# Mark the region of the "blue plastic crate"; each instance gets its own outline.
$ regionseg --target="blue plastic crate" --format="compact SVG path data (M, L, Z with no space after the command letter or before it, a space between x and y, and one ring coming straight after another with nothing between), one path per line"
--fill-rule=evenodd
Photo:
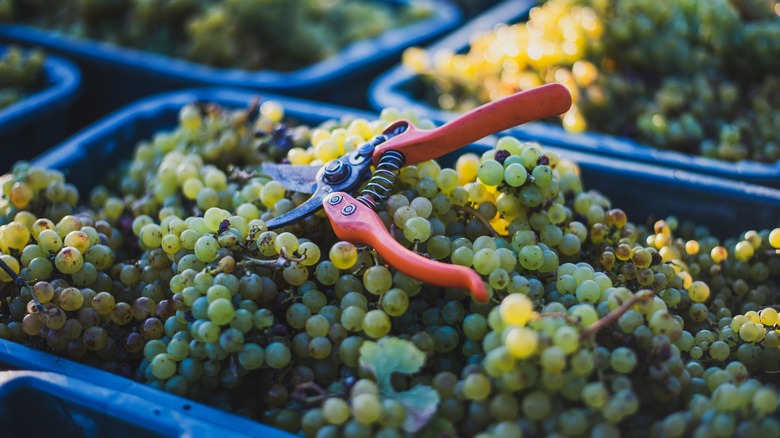
M681 219L691 219L708 226L721 236L731 236L751 228L759 229L774 227L780 223L780 190L705 176L551 147L561 157L579 162L585 187L599 190L613 200L613 205L624 209L635 224L675 214ZM256 97L256 93L224 89L201 89L172 92L148 98L120 110L35 159L33 164L63 169L83 192L99 181L108 169L116 166L120 160L130 157L137 142L147 138L157 130L174 128L181 105L197 101L214 102L226 107L245 107ZM193 415L186 427L203 427L206 435L220 435L224 433L245 433L257 436L274 436L283 434L261 425L152 388L69 360L0 339L0 366L60 373L70 379L83 379L138 401L133 409L143 413L164 407L163 412L172 412L180 416ZM284 106L286 117L311 125L348 116L376 118L377 114L295 99L264 95L264 99L277 101ZM495 144L487 140L442 157L441 164L450 165L463 152L483 153ZM140 427L151 419L142 416L132 422ZM203 436L186 429L184 434Z
M47 55L43 68L45 83L42 89L11 105L0 110L0 147L5 157L0 165L0 172L8 171L13 162L31 158L64 139L69 133L70 109L79 95L81 83L81 73L75 65L59 57ZM1 46L0 54L5 53L7 47Z
M517 137L548 143L567 149L600 154L606 156L671 168L775 187L780 187L780 163L763 163L752 161L729 162L666 150L662 150L639 144L627 138L592 132L577 134L568 133L560 126L543 123L532 123L515 130ZM435 108L413 96L412 88L416 75L401 65L397 65L381 75L372 83L369 93L369 102L374 109L388 107L412 109L422 116L441 122L454 118L456 113ZM528 11L537 2L530 0L508 0L496 6L427 48L432 52L443 49L461 53L468 49L470 39L473 35L486 32L501 23L514 23L527 19Z
M132 382L103 371L67 361L60 361L44 353L30 350L15 344L6 342L0 346L0 363L37 371L0 371L0 422L3 426L3 436L22 437L50 436L91 438L104 437L237 437L255 437L286 438L292 435L250 420L155 390L150 387Z
M406 47L427 43L458 25L462 16L460 9L447 0L432 0L433 15L424 20L390 30L374 38L353 43L328 59L291 72L283 72L268 70L250 71L238 69L216 68L171 57L94 41L69 37L56 32L22 25L0 24L0 40L40 46L74 60L81 66L85 79L85 93L77 108L79 127L97 119L120 106L146 96L170 90L198 86L220 86L271 91L299 97L313 98L345 104L368 106L365 102L368 85L375 75L397 62ZM380 0L391 3L403 3L403 0Z

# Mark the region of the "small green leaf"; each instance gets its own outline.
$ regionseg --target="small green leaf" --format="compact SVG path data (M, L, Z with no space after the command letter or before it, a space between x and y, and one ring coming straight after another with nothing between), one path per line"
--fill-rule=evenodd
M390 380L392 372L398 372L404 374L414 374L421 369L425 361L425 354L417 348L412 342L393 337L384 337L377 343L366 340L360 348L360 355L359 360L360 366L372 372L375 376L380 389L388 388L392 390Z
M418 372L425 363L425 354L416 347L412 342L392 337L383 338L378 342L365 341L359 351L360 355L359 362L361 367L373 373L376 378L381 396L386 399L393 399L404 405L406 409L407 417L403 427L406 432L415 433L427 425L436 412L439 400L439 395L432 387L425 385L418 385L406 391L396 392L392 386L391 381L392 373L412 374Z
M406 391L397 392L391 397L404 405L406 409L407 416L402 428L407 432L414 433L418 431L427 424L431 417L436 413L439 400L439 396L436 390L429 386L425 385L418 385Z

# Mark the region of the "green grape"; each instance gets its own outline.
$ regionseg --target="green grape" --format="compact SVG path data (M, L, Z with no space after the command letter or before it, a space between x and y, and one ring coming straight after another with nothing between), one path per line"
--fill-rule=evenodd
M469 375L464 381L463 390L464 394L468 399L478 401L484 400L489 395L491 388L490 380L485 376L479 373L475 373Z
M409 309L409 298L407 293L403 290L399 288L392 288L385 293L382 297L382 310L390 316L401 316Z
M390 289L392 282L392 275L388 269L383 266L372 266L363 273L363 283L367 291L375 295L381 295Z
M630 373L635 367L637 363L637 359L635 353L627 347L617 347L611 354L609 359L611 367L616 371L623 374Z
M496 186L504 180L504 169L502 164L494 160L484 160L479 166L477 170L477 177L479 181L488 186Z
M710 292L709 288L706 283L699 281L691 283L688 289L688 294L691 299L696 302L705 302L709 298Z
M224 298L217 298L209 303L208 308L208 318L214 323L218 325L224 325L229 323L233 319L235 312L233 304L228 300Z
M362 324L363 331L369 336L373 338L380 338L388 334L391 328L391 323L387 314L380 310L371 310L365 314Z
M207 263L215 260L219 249L219 243L215 237L208 235L199 237L193 248L196 256L201 262Z
M418 216L412 217L405 221L403 225L404 235L410 242L425 242L431 235L431 223L423 217Z
M534 312L532 303L527 296L520 294L513 294L506 297L501 303L499 307L501 318L505 323L511 325L524 326L532 317Z
M332 246L329 253L330 261L337 269L350 269L357 261L357 251L354 245L348 242L340 241Z
M150 368L153 375L157 378L162 380L170 378L175 374L177 367L177 363L169 354L161 353L154 357L150 364Z
M346 401L339 398L334 397L326 399L322 406L322 413L323 417L329 424L340 425L347 421L350 415L350 408Z

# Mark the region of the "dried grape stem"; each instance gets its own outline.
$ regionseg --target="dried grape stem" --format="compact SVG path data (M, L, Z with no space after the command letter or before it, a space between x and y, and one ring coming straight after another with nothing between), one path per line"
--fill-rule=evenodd
M470 207L453 205L452 208L458 211L466 213L474 217L487 228L493 237L507 237L503 236L496 231L485 217L476 210Z
M577 323L577 320L573 318L569 315L565 313L555 312L549 312L551 313L546 313L536 314L538 315L535 319L540 319L544 317L562 318L563 319L568 323L573 324Z
M302 262L306 259L305 252L303 255L296 257L289 254L285 248L281 248L280 255L277 259L269 260L256 259L248 256L244 256L244 260L236 263L236 268L248 266L257 266L269 268L282 268L288 266L289 262Z
M588 327L584 328L580 331L580 338L583 339L588 338L594 335L602 329L613 324L635 304L641 301L654 297L655 293L651 290L643 290L633 295L627 300L594 323Z
M37 309L40 311L44 311L44 308L38 299L34 292L22 277L21 277L15 272L0 258L0 268L8 274L12 279L14 284L16 284L20 289L27 289L32 297Z

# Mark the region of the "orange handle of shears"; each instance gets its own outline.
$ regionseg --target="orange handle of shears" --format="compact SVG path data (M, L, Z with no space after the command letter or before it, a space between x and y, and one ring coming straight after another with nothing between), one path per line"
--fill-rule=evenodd
M572 102L571 95L564 85L552 83L517 93L480 106L456 118L437 128L429 130L416 129L408 120L399 120L387 127L384 132L391 132L400 126L406 125L406 130L377 146L372 157L375 166L384 152L394 149L405 156L405 166L436 158L488 136L531 121L562 114L569 110Z
M477 301L485 302L489 299L485 285L478 273L466 267L439 262L426 258L409 250L395 240L390 234L375 212L348 194L341 192L336 192L323 199L323 206L335 233L340 239L354 243L370 245L391 265L408 276L424 282L444 287L469 289Z

